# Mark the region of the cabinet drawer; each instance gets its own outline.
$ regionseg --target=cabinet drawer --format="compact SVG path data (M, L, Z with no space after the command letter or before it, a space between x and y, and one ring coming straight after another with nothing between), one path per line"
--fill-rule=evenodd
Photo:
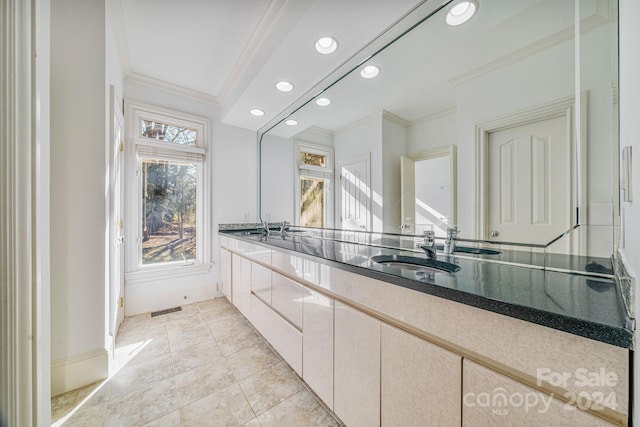
M261 299L267 303L271 305L271 270L261 265L252 262L252 273L251 290Z
M299 329L302 330L302 303L305 292L302 286L287 278L275 272L272 275L271 302L272 307Z
M256 328L282 357L294 370L298 375L302 376L302 334L284 319L258 298L252 294L252 320Z
M272 255L272 266L281 270L293 276L300 278L304 278L303 271L303 259L276 251L274 251Z

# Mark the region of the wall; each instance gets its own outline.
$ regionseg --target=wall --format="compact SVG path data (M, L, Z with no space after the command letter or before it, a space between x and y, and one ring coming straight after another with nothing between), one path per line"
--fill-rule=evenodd
M620 252L631 272L635 276L637 288L640 271L640 212L640 125L638 119L640 115L640 82L637 77L640 73L640 51L637 46L637 42L640 38L640 27L637 22L640 18L640 3L635 0L620 0L619 6L620 28L619 32L620 42L620 143L621 147L631 145L633 152L633 172L634 202L622 203L623 224L622 222L624 244ZM640 385L639 352L634 351L634 385L633 420L635 425L640 425L640 394L637 389ZM635 288L635 309L637 314L640 306L640 294ZM640 338L640 334L636 328L636 344Z
M215 104L152 86L127 78L124 85L124 98L128 101L135 101L206 118L210 121L209 150L207 155L211 162L211 190L212 214L211 223L213 267L209 273L188 276L188 280L182 277L129 284L125 285L125 312L126 316L182 305L214 297L218 294L217 288L218 274L218 238L217 231L219 223L257 222L257 136L255 132L221 124L219 106Z
M382 145L381 112L365 119L335 133L334 138L334 144L336 168L341 162L370 155L371 184L370 182L372 198L371 202L372 220L372 231L383 231L383 183L382 168L383 160ZM336 212L336 216L340 216L340 212ZM337 197L340 197L338 191L336 191ZM336 222L336 227L341 226Z
M294 155L295 144L292 138L287 139L270 135L266 135L262 137L261 164L262 209L261 213L263 221L288 221L292 224L296 223L294 217L295 175L296 165Z
M106 377L108 373L107 301L106 297L109 281L107 241L105 237L108 227L108 196L105 192L108 178L108 90L112 83L122 94L122 77L108 24L104 0L89 2L78 0L58 0L51 4L51 266L51 323L52 395L58 394Z
M383 112L382 119L382 163L383 189L383 198L384 204L383 215L384 221L383 232L396 233L400 232L401 218L401 175L400 160L401 156L405 156L407 152L407 140L408 138L406 125L397 119L398 118L386 112Z

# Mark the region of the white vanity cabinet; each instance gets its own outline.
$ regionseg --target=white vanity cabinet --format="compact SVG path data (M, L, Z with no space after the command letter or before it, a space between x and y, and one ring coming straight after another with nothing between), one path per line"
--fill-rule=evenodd
M231 252L223 248L220 248L220 279L221 291L230 302L232 301L232 256Z
M334 346L334 411L348 427L374 427L380 425L380 333L381 321L337 301L335 305Z
M537 426L554 427L577 426L610 427L615 425L590 413L579 410L548 394L540 392L533 388L521 383L472 361L465 358L463 365L464 374L463 378L462 423L463 427L498 426Z
M229 243L219 251L222 291L283 358L338 417L348 426L486 426L540 425L549 426L626 426L629 397L628 350L400 287L307 258L302 258L238 241ZM560 387L535 383L538 368L547 368L550 372L575 374L578 368L594 373L603 371L616 375L617 383L583 387L570 382ZM612 396L602 407L584 407L574 399L570 406L558 397L560 393L590 393L594 398ZM453 311L459 320L451 322L448 317ZM524 406L536 399L537 406Z
M381 426L421 427L426 426L461 426L460 410L462 373L462 357L427 341L394 327L383 323L381 329Z
M303 302L303 323L304 327L303 338L303 379L325 403L329 408L333 409L334 377L334 366L333 362L334 350L334 300L317 292L305 288L305 294Z
M232 259L232 302L245 317L249 318L251 314L251 261L239 255L233 254Z

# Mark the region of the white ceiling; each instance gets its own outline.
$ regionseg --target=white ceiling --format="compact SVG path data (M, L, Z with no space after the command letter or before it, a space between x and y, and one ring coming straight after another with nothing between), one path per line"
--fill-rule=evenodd
M183 0L112 0L111 13L126 78L141 80L220 104L223 123L258 130L352 56L417 5L421 0ZM319 55L312 47L321 35L331 35L338 39L339 49L332 55ZM288 79L296 87L291 93L280 93L275 88L275 82ZM248 113L254 107L265 111L265 116L257 118Z

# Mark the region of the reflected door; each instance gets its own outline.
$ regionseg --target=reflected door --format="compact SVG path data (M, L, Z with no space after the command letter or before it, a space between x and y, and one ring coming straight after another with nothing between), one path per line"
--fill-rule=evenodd
M415 234L415 218L416 210L415 187L415 162L411 159L407 157L401 156L401 213L402 223L400 227L403 234Z
M566 115L489 133L488 159L488 212L487 235L489 239L508 242L547 243L570 228L571 220L571 189L570 152L570 133Z
M344 162L339 165L340 175L340 189L339 193L340 213L340 228L351 230L360 230L367 231L371 230L371 199L369 177L369 159L365 157L352 161Z

